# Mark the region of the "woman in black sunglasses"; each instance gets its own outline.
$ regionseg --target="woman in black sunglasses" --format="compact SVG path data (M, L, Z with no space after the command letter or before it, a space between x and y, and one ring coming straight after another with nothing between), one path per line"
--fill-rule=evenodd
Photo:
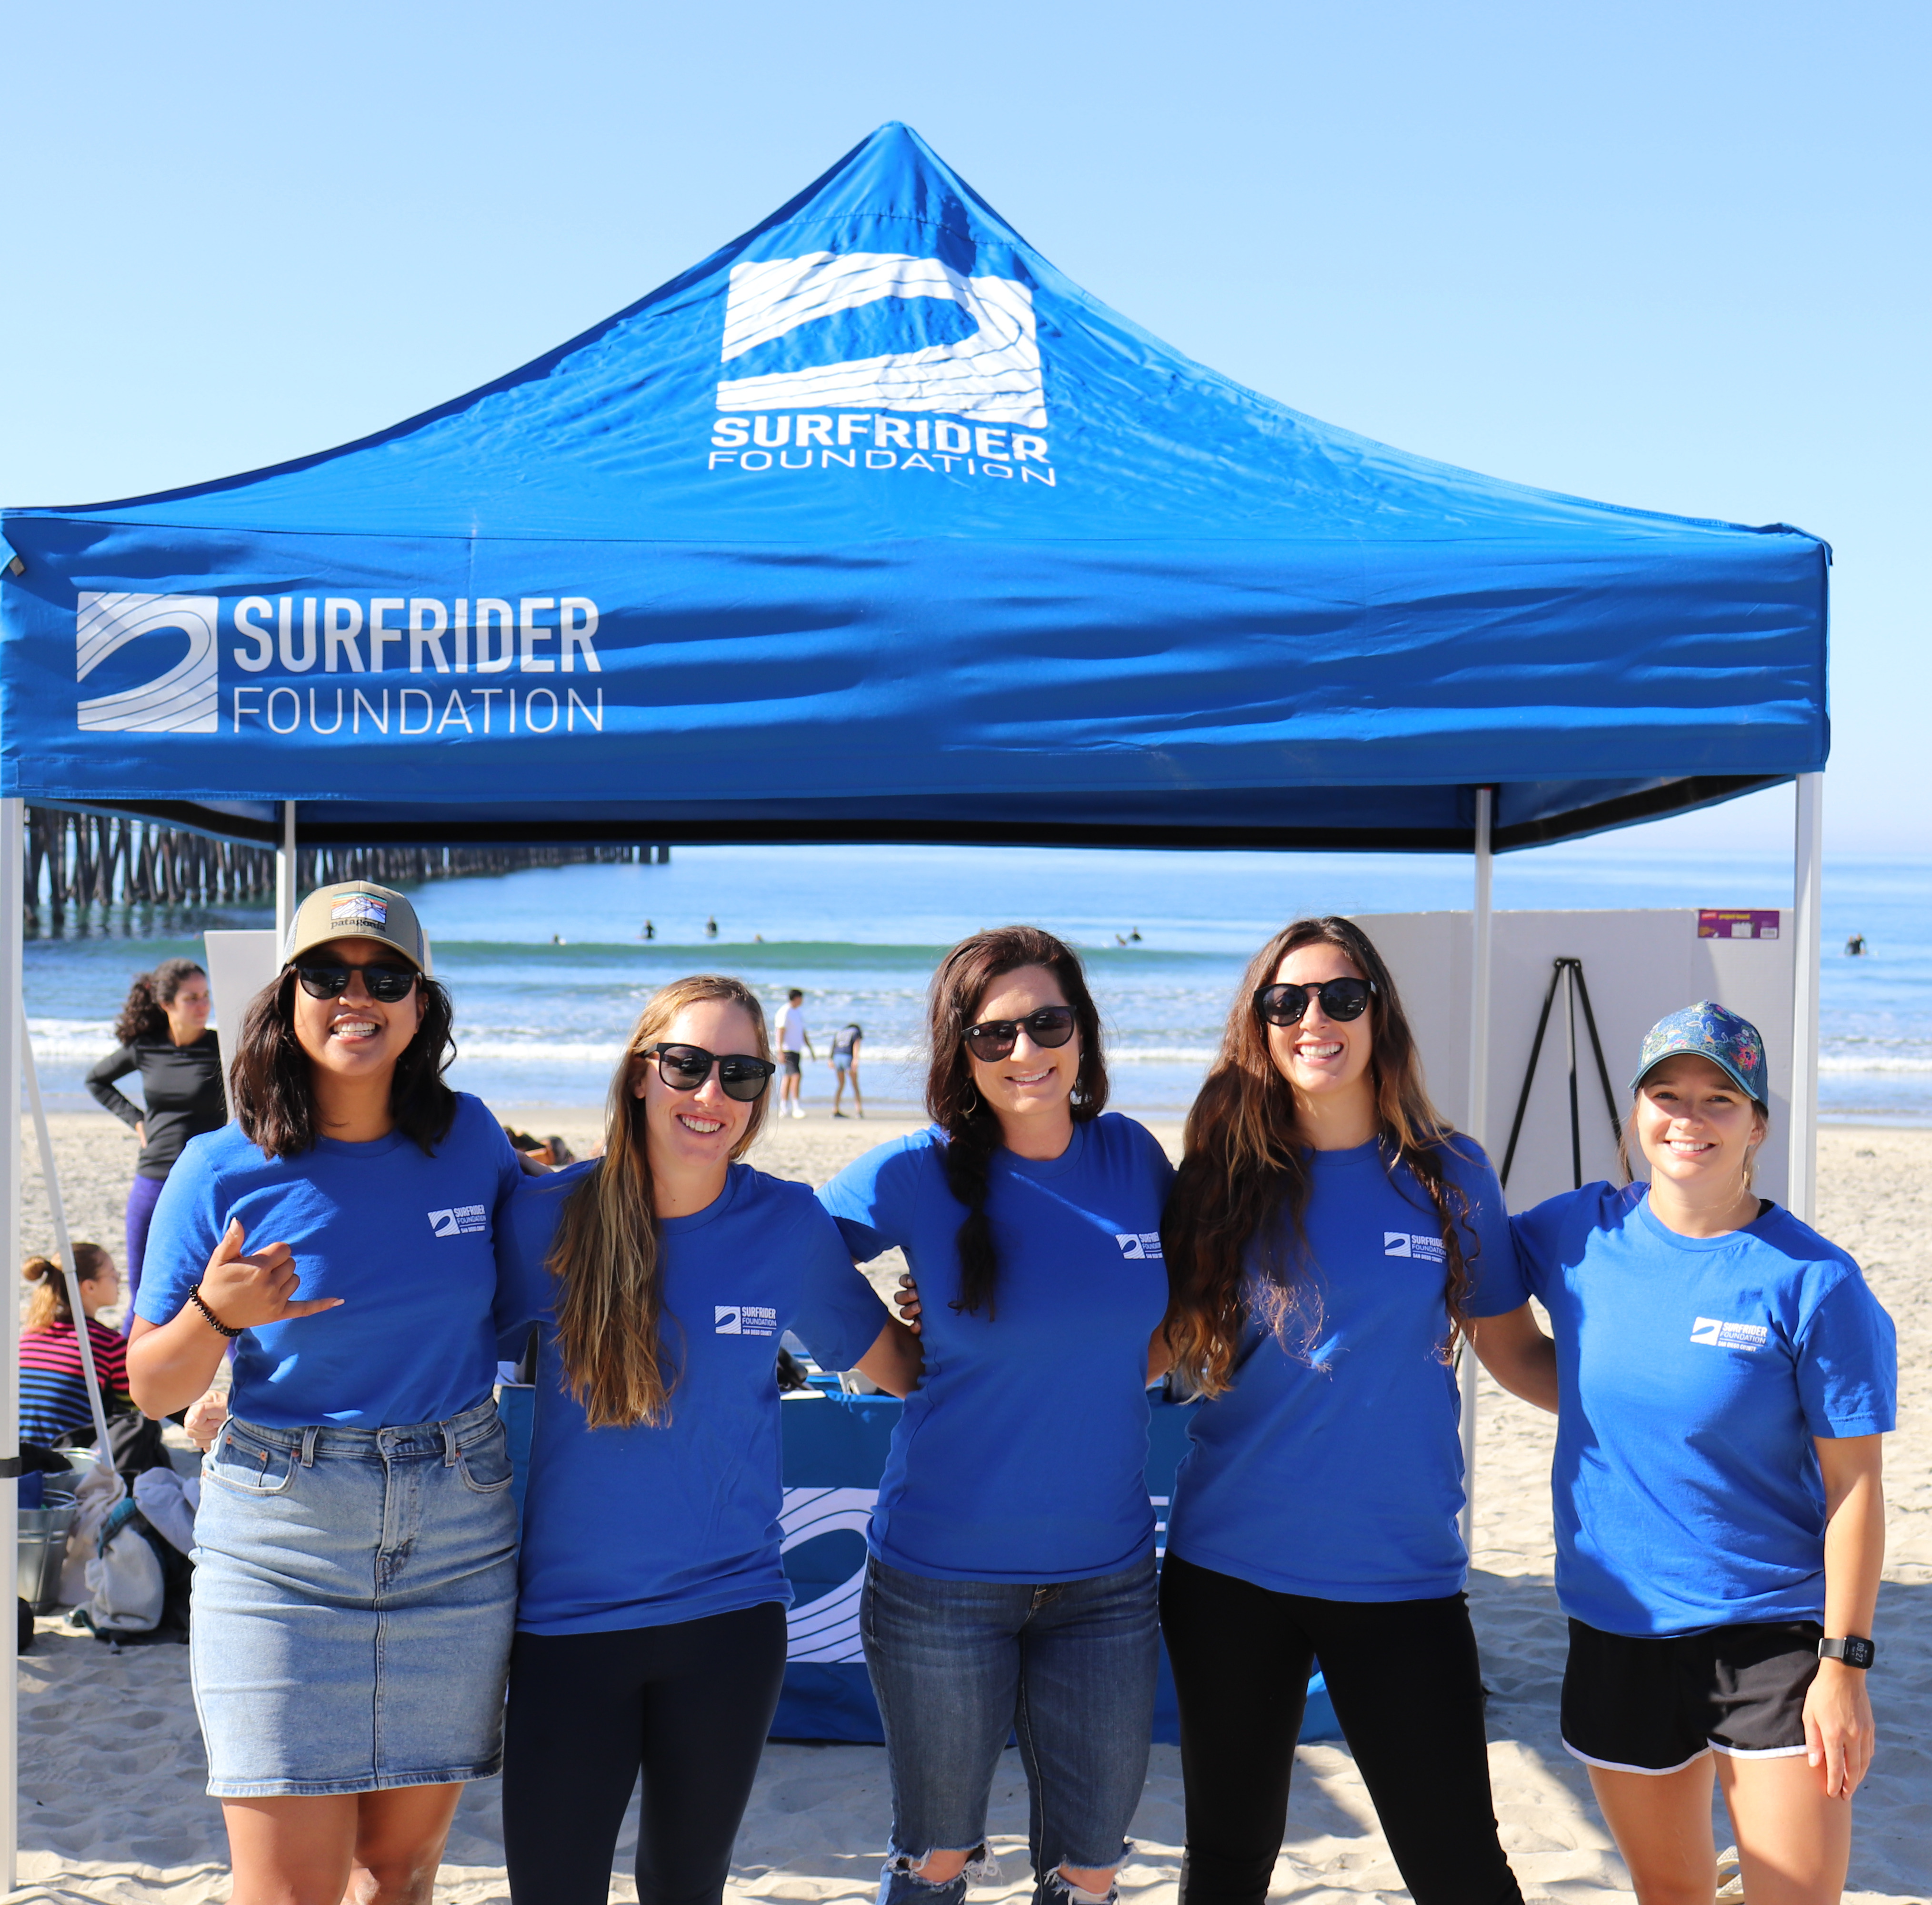
M1496 1177L1479 1146L1449 1127L1428 1101L1411 1032L1388 969L1366 934L1347 919L1301 920L1276 934L1252 961L1186 1127L1184 1154L1163 1229L1174 1294L1165 1334L1175 1364L1202 1392L1172 1507L1162 1591L1162 1621L1178 1696L1186 1818L1183 1905L1262 1905L1280 1847L1307 1680L1316 1658L1404 1880L1418 1905L1496 1905L1521 1896L1500 1846L1490 1787L1478 1654L1467 1609L1455 1347L1474 1319L1517 1310L1526 1300Z
M1172 1170L1154 1138L1133 1120L1109 1114L1098 1016L1076 953L1043 931L1016 926L974 935L948 954L932 982L927 1132L874 1149L820 1192L857 1260L902 1246L919 1285L927 1372L902 1414L872 1522L861 1631L888 1748L894 1818L880 1905L958 1905L970 1879L988 1875L984 1833L992 1782L1010 1732L1017 1732L1032 1795L1035 1898L1094 1905L1109 1898L1147 1768L1158 1652L1152 1514L1146 1490L1150 1345L1168 1300L1158 1229Z
M281 974L248 1007L230 1080L236 1123L187 1144L157 1205L128 1356L134 1397L151 1416L180 1409L202 1394L232 1345L232 1413L204 1459L193 1605L191 1667L214 1795L223 1801L238 1905L298 1900L419 1898L438 1863L464 1781L496 1772L515 1590L516 1520L506 1438L494 1406L498 1228L522 1174L501 1127L480 1102L447 1088L452 1011L410 901L386 888L356 881L312 892L296 912Z
M914 1383L919 1345L855 1269L836 1228L805 1185L767 1175L741 1162L767 1116L772 1065L760 1001L740 980L704 975L674 982L646 1004L611 1084L604 1156L531 1182L517 1200L504 1301L507 1318L542 1322L508 1709L502 1806L507 1864L516 1905L604 1905L617 1836L640 1769L644 1795L635 1870L640 1898L694 1905L718 1900L784 1672L789 1588L779 1557L782 1406L776 1371L781 1335L795 1329L824 1368L858 1368L896 1394Z

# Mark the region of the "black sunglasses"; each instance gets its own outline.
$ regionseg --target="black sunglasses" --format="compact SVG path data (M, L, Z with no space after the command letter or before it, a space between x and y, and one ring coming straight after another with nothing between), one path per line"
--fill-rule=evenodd
M974 1058L987 1063L999 1062L1010 1056L1015 1048L1020 1031L1024 1029L1036 1047L1054 1049L1067 1044L1076 1028L1076 1016L1072 1008L1062 1006L1042 1008L1019 1020L991 1020L966 1028L962 1034L964 1044Z
M352 965L344 963L298 963L296 970L303 990L312 998L328 1000L346 993L352 975L361 974L369 998L386 1004L398 1004L410 997L420 976L413 968L381 964Z
M1275 983L1259 988L1252 997L1257 1016L1270 1025L1284 1028L1300 1022L1312 996L1318 994L1324 1016L1332 1022L1345 1022L1359 1018L1376 990L1372 982L1344 976L1324 982Z
M718 1055L693 1045L661 1043L646 1048L639 1055L657 1058L659 1075L664 1083L674 1090L688 1092L700 1089L709 1078L714 1065L717 1067L722 1089L728 1097L740 1102L753 1102L764 1094L777 1067L772 1061L746 1054Z

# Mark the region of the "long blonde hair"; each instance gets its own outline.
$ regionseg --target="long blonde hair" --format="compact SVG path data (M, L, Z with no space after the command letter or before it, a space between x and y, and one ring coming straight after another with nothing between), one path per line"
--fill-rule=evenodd
M662 1342L662 1295L658 1224L647 1151L646 1104L632 1090L646 1052L688 1006L712 1000L740 1006L753 1022L758 1057L770 1060L765 1016L755 993L735 976L699 974L674 981L657 992L643 1008L611 1082L607 1111L604 1154L566 1200L547 1266L563 1285L556 1307L559 1346L568 1392L585 1409L590 1426L661 1426L670 1419L670 1397L678 1377ZM734 1162L749 1150L762 1128L770 1102L769 1090L754 1102L747 1127L730 1154Z
M27 1259L22 1267L22 1280L34 1286L21 1325L23 1331L44 1330L58 1324L71 1324L74 1320L64 1274L58 1261L37 1255ZM76 1240L72 1244L78 1280L83 1284L99 1280L110 1261L104 1248L92 1242Z

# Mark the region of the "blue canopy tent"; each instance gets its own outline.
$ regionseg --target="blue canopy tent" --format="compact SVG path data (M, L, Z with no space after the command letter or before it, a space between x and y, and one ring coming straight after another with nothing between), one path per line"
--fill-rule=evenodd
M18 998L22 800L130 813L266 844L429 843L550 840L946 842L1448 850L1477 856L1474 1052L1485 1051L1488 856L1800 781L1800 1052L1814 1050L1818 778L1826 755L1826 546L1802 531L1658 515L1530 489L1410 456L1304 416L1181 356L1068 281L905 127L886 125L758 226L608 321L484 388L360 442L265 470L111 504L7 511L0 623L0 960ZM0 1069L17 1072L20 1028L6 1012ZM0 1172L17 1157L10 1096ZM1484 1066L1468 1122L1482 1129Z

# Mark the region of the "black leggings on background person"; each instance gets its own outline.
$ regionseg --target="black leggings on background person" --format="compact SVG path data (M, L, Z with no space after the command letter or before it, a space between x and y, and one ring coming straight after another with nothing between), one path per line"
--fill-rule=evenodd
M634 1873L640 1905L717 1905L783 1681L787 1631L784 1607L771 1603L664 1626L573 1635L516 1635L510 1671L502 1799L504 1844L514 1905L606 1905L616 1841L640 1769L644 1790Z
M1348 1602L1276 1592L1169 1556L1163 1564L1161 1617L1178 1698L1187 1831L1179 1905L1263 1905L1285 1833L1290 1780L1311 1666L1318 1655L1337 1715L1406 1884L1418 1905L1520 1905L1521 1894L1498 1843L1488 1768L1478 1655L1463 1594L1406 1602Z

